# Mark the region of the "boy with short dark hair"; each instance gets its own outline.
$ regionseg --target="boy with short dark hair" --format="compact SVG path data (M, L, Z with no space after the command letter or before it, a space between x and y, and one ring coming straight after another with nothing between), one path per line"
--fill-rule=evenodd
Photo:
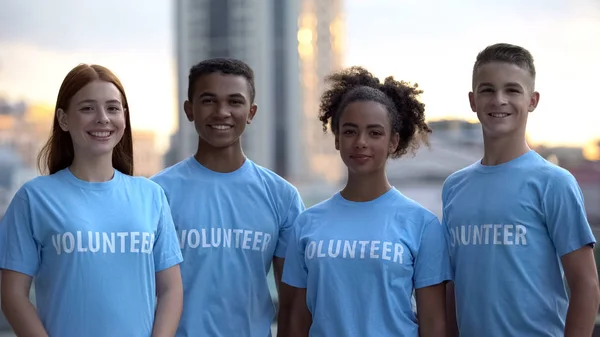
M194 123L198 136L198 148L195 155L159 173L152 179L163 187L170 204L184 258L181 268L184 290L184 309L176 336L251 337L271 337L270 327L275 313L267 282L267 275L272 262L280 299L279 330L287 331L287 315L290 302L290 287L280 283L286 249L293 222L304 206L297 189L273 172L254 163L244 155L240 139L247 124L251 123L257 110L255 102L254 73L248 65L239 60L219 58L202 61L190 69L188 99L184 104L184 110L189 121Z
M482 160L451 175L444 184L442 193L443 205L443 222L448 230L448 241L454 275L454 289L449 286L449 293L455 292L457 325L461 337L540 336L591 336L600 300L597 275L593 253L595 239L587 222L582 193L574 177L566 170L548 162L528 146L525 135L528 115L537 107L540 95L535 90L535 70L533 58L528 50L518 46L502 43L489 46L478 54L473 71L473 91L469 93L470 106L482 124L485 151ZM570 299L564 283L563 271L570 289Z

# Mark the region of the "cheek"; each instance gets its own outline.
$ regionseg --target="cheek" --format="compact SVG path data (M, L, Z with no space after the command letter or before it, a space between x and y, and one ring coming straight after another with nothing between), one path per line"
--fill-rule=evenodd
M122 130L126 127L126 119L124 114L118 114L120 115L116 115L110 119L112 123L117 129Z

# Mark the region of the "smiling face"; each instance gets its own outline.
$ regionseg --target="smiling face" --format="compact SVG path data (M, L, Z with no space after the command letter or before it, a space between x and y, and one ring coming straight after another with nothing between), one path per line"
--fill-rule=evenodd
M473 92L469 93L469 98L472 111L476 113L482 125L485 136L493 138L516 135L525 135L526 126L529 113L534 111L539 101L539 94L533 90L534 80L528 71L515 64L500 62L491 62L479 66L474 77Z
M398 145L399 135L391 131L391 125L387 110L382 104L372 101L359 101L348 104L340 116L339 125L339 131L336 135L336 147L340 152L341 157L343 161L348 168L349 172L355 174L369 174L380 170L384 170L389 154L394 152Z
M184 110L189 121L193 121L201 141L215 148L225 148L239 143L240 138L245 129L246 125L250 123L256 112L257 106L251 101L248 83L244 76L232 75L215 72L198 78L195 84L192 101L185 101Z
M86 85L71 98L67 110L57 109L57 116L60 128L64 131L69 133L71 137L75 154L98 156L112 153L114 148L119 142L123 136L126 125L125 110L122 103L122 95L115 85L109 82L97 80Z

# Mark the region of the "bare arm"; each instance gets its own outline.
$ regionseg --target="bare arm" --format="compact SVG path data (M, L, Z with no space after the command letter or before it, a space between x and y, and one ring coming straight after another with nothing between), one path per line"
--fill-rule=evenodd
M447 321L446 319L447 337L459 337L459 332L457 323L456 310L456 306L454 286L454 282L451 281L446 284L446 313Z
M567 254L562 257L562 262L565 274L570 291L570 300L567 314L565 332L564 337L591 336L594 328L596 315L600 304L600 290L598 284L598 278L592 246L586 246Z
M292 302L292 306L290 312L290 324L289 337L308 337L310 328L312 324L312 316L306 304L306 288L294 288L294 297Z
M277 337L288 337L290 330L290 317L295 288L294 288L280 281L283 273L284 259L276 256L273 260L273 265L275 282L278 292L279 304L277 320Z
M155 315L155 319L153 328L152 337L174 337L178 327L183 305L183 288L179 265L174 266L156 273L157 303L157 307Z
M1 293L1 305L4 315L18 337L49 337L44 328L35 308L29 299L29 295L32 281L32 277L21 273L8 270L2 270Z
M446 337L446 288L445 283L439 284L422 288L416 290L417 313L419 325L419 337Z

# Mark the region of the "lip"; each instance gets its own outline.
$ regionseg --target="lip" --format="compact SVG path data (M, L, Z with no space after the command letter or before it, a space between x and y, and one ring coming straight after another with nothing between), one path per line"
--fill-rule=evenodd
M107 139L111 137L115 132L115 130L106 129L102 129L100 130L90 130L86 131L87 134L92 137L96 139ZM102 135L102 134L106 134L107 135Z
M229 123L210 123L212 124L207 124L207 127L212 130L221 131L225 131L233 129L234 125Z
M486 114L489 115L487 116L494 118L504 118L508 117L512 115L512 113L502 112L490 112Z

